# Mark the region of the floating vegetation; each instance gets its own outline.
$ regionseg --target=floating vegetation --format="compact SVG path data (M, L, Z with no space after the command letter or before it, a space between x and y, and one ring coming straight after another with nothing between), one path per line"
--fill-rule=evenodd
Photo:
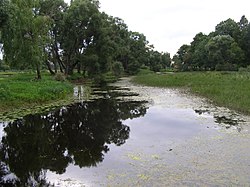
M133 154L131 153L127 155L128 157L129 158L136 161L142 161L141 155L139 154Z
M151 156L153 159L158 159L156 160L160 159L160 156L155 154Z
M147 175L143 174L139 174L138 177L140 179L146 181L144 180L149 180L150 177Z

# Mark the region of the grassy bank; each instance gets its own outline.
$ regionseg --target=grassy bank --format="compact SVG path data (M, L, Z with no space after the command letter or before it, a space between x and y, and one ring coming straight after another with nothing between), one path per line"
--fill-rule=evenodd
M50 102L54 102L66 98L68 94L72 92L72 85L67 82L61 82L57 81L52 77L48 74L44 74L42 80L38 80L34 79L35 75L31 73L17 73L9 72L11 73L0 72L0 113L13 110L20 108L26 107L39 106L47 104Z
M231 73L223 72L194 72L176 73L158 74L146 72L144 70L137 75L133 80L134 82L145 85L150 86L163 87L182 88L186 88L193 93L203 96L211 100L217 104L221 106L225 106L235 110L250 114L250 74L246 72L247 73L229 72Z

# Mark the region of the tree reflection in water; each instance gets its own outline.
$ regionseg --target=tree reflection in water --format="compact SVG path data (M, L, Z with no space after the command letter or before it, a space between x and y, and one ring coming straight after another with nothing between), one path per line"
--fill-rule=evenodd
M0 151L1 160L0 167L0 176L1 178L0 185L34 186L37 184L46 186L46 169L60 174L64 173L69 164L74 164L80 167L92 167L103 161L105 152L106 154L109 150L108 144L114 143L118 146L122 145L129 138L130 128L122 123L122 120L139 117L145 115L146 109L143 101L133 101L123 102L112 99L100 99L89 102L85 102L68 106L47 114L39 115L41 114L30 115L10 123L4 129L5 135L3 136Z

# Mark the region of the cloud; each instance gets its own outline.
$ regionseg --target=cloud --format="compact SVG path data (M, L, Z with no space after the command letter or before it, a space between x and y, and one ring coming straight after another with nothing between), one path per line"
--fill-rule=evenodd
M250 20L250 13L249 9L250 5L250 0L239 0L235 1L221 0L100 0L101 6L101 11L104 11L108 14L117 17L122 18L128 26L130 30L140 32L146 35L150 43L154 45L157 50L162 51L169 51L173 56L182 44L189 44L197 33L202 32L206 34L214 31L216 25L225 20L231 18L238 22L243 14Z
M144 1L146 0L100 0L101 4L101 10L111 15L122 18L131 30L140 32L145 34L150 42L160 51L168 51L173 55L183 43L190 43L195 35L200 32L207 33L212 32L218 23L229 18L235 19L235 21L239 21L242 15L246 15L250 20L250 13L248 9L250 3L246 0L231 1L221 0L157 0L151 1L153 0Z

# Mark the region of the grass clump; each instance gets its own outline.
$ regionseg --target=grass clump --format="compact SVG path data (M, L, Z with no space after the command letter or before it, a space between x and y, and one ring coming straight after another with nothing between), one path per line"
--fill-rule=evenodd
M162 87L181 88L185 88L189 90L193 93L206 97L213 101L217 104L221 106L225 106L245 113L250 113L250 72L186 72L182 72L178 73L159 74L151 73L143 74L141 73L133 79L134 82L145 85L149 86Z
M9 73L7 77L5 73L0 73L0 112L4 112L11 109L18 108L31 105L42 105L52 101L55 101L66 98L67 95L72 92L72 85L66 81L62 82L56 81L53 77L48 74L43 75L43 80L38 80L34 79L34 74L30 73L26 73L10 74Z

